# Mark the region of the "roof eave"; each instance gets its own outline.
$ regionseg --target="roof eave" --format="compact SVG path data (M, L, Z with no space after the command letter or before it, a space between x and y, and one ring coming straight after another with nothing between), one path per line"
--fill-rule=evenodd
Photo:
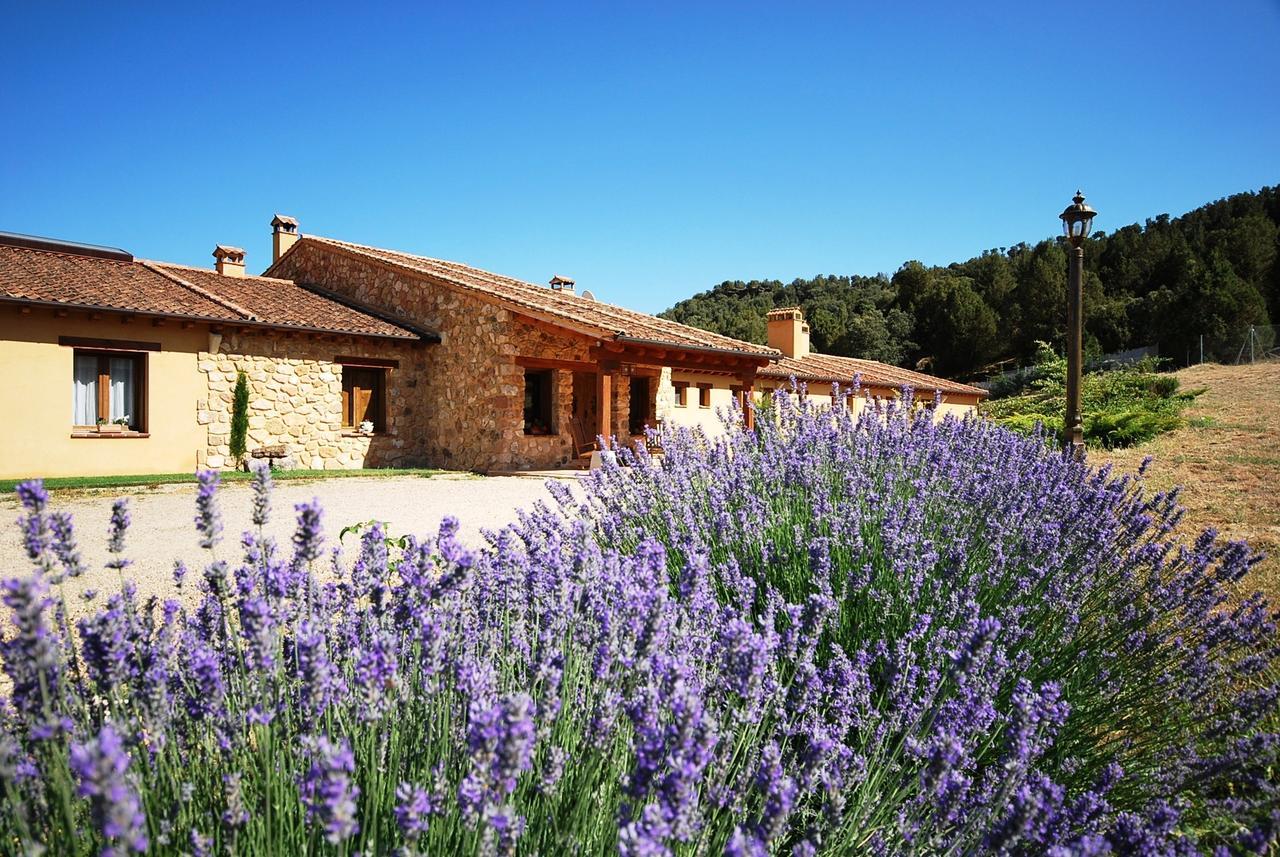
M618 334L613 338L616 342L694 352L718 354L740 358L747 358L762 361L762 365L766 365L779 357L781 352L768 352L748 351L710 346L683 344L665 340L657 340Z
M396 341L440 343L439 334L421 335L408 331L414 335L384 334L285 324L243 319L204 316L192 314L174 313L90 304L84 304L23 298L0 294L0 303L32 306L44 308L94 312L100 312L197 322L212 325L235 327L251 327L275 330L284 330L331 335L384 339Z

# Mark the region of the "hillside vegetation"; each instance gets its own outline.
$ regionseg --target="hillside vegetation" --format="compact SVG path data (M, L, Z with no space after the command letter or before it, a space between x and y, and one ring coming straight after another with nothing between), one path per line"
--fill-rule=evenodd
M663 317L750 341L766 342L765 313L774 306L801 305L811 326L813 346L825 353L873 359L899 365L924 365L945 376L971 376L997 360L1033 360L1040 340L1061 351L1064 341L1067 254L1061 238L987 251L966 261L931 267L909 260L892 276L825 275L784 283L777 280L728 281L679 303L663 313ZM1086 244L1085 315L1086 350L1093 355L1159 343L1161 354L1179 361L1198 353L1199 337L1224 346L1251 325L1265 325L1280 317L1280 185L1221 199L1175 219L1166 214L1109 233L1097 232Z

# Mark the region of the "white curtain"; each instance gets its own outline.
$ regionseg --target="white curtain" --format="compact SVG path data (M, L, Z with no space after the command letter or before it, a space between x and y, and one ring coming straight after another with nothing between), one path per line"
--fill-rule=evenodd
M134 361L129 358L111 358L109 362L110 382L110 409L109 420L113 422L122 418L128 418L132 425L138 415L132 413L134 399Z
M73 426L92 426L96 424L97 416L97 398L98 358L93 355L74 355L73 403Z

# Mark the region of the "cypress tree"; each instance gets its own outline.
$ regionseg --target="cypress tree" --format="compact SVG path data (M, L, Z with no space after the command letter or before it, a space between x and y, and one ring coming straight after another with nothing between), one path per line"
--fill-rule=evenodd
M248 409L249 397L246 372L240 371L237 376L234 392L229 445L232 459L238 464L246 452L246 439L248 424Z

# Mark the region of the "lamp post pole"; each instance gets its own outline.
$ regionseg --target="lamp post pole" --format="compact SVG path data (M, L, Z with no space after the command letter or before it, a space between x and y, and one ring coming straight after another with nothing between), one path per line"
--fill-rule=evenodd
M1084 447L1081 405L1082 375L1082 310L1083 246L1070 247L1069 264L1067 314L1067 359L1066 404L1064 443L1072 453L1079 453Z
M1066 408L1064 418L1064 446L1066 451L1074 455L1083 455L1084 447L1082 417L1083 329L1082 288L1083 273L1084 241L1088 236L1096 211L1086 204L1082 193L1078 190L1072 205L1067 207L1060 216L1070 248L1068 288Z

